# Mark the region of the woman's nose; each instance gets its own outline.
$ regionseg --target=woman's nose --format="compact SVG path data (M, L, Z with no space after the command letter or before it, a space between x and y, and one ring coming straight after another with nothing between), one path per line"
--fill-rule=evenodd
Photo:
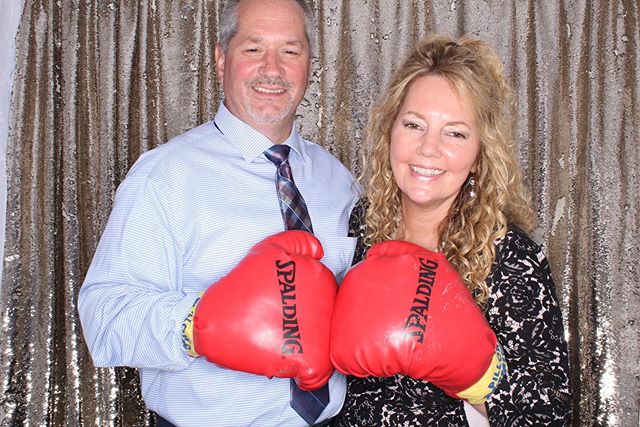
M430 130L427 130L421 138L420 144L418 146L418 152L424 156L432 157L436 157L441 154L440 147L440 139L438 135Z

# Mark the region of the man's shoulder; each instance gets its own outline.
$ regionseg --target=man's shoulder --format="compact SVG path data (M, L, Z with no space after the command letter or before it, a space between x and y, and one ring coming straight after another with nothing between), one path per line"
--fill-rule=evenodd
M317 143L301 138L300 137L301 142L305 147L305 151L308 157L315 163L319 163L324 167L328 167L327 173L337 173L335 172L346 174L351 177L352 175L348 168L334 155L325 148Z
M173 137L166 142L150 151L156 153L154 154L160 157L172 157L184 151L188 151L189 148L197 148L198 143L207 143L211 142L216 138L215 125L211 122L207 122L205 123L190 129L181 134Z
M205 143L211 141L214 137L213 127L212 122L208 122L188 130L183 133L172 138L166 142L142 154L129 171L129 175L136 174L151 175L156 171L161 170L166 173L165 169L170 170L194 156L198 155L199 146L201 141Z

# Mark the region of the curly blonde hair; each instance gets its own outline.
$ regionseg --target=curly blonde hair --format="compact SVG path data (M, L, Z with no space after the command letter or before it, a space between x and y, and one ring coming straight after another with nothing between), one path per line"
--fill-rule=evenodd
M481 307L487 302L489 291L485 281L490 272L495 256L495 242L505 236L509 224L530 232L534 224L534 216L527 193L522 182L522 175L516 155L513 122L515 110L510 89L504 74L502 62L489 45L479 40L466 37L455 40L441 35L431 35L422 40L393 76L391 82L372 111L366 133L363 154L363 172L361 176L369 203L365 215L366 243L373 244L394 238L401 224L401 193L394 179L390 162L390 137L392 128L411 85L417 78L427 75L436 75L446 79L462 99L470 104L480 134L480 150L476 162L474 198L465 187L460 191L448 214L439 227L442 249Z

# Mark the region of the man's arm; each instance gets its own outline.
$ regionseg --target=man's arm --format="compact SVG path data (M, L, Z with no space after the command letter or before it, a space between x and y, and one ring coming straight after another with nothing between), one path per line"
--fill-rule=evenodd
M177 237L175 219L162 195L146 177L131 176L126 179L118 190L112 212L78 297L78 308L85 338L95 365L101 367L116 366L149 367L160 369L182 369L189 365L190 359L180 345L180 325L197 297L197 293L186 295L182 292L181 275L183 244Z

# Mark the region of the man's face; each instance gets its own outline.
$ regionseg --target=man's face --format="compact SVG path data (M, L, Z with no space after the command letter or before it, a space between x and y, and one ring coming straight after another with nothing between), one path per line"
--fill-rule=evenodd
M238 31L230 41L227 53L223 52L219 45L216 48L216 67L218 78L223 84L225 95L225 105L236 116L257 130L267 135L264 129L282 128L291 127L297 107L305 93L308 83L310 63L310 48L305 34L304 13L300 6L293 0L243 0L238 7Z

